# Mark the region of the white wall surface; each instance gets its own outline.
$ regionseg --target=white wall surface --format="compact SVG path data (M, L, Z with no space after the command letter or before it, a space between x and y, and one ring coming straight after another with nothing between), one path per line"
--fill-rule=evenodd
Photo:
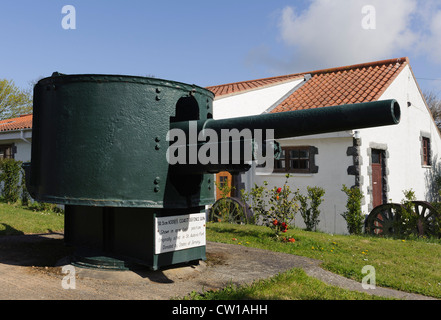
M24 162L30 162L31 158L31 144L27 143L23 141L17 141L15 142L14 142L17 148L17 153L14 155L15 159L16 160Z
M261 114L269 108L288 92L303 81L303 78L272 86L236 94L224 97L215 98L213 110L213 119L222 119Z
M392 202L401 202L404 197L403 190L414 189L418 200L430 200L429 187L429 179L433 171L432 167L423 166L421 162L421 153L422 149L420 137L422 131L430 134L432 155L433 162L440 162L441 139L439 133L423 100L411 72L407 65L381 97L379 100L396 99L401 107L401 120L400 125L360 130L362 141L362 154L363 160L362 173L365 177L363 191L366 197L366 203L363 208L366 212L371 199L371 194L368 194L369 181L368 176L369 157L366 150L371 142L387 144L389 155L387 160L388 172L388 184L389 188L388 197Z
M341 191L343 184L349 187L353 186L355 182L355 177L347 174L347 168L353 164L353 157L346 155L347 148L353 145L352 133L348 132L342 132L340 133L319 135L306 137L279 140L282 146L313 146L318 148L318 153L315 157L315 164L320 168L317 174L309 174L291 173L292 177L288 179L291 190L299 189L302 194L306 195L308 186L313 187L321 187L325 189L324 202L320 205L321 214L319 218L320 222L317 229L331 233L343 234L347 232L346 222L341 215L345 210L346 202L346 195ZM282 187L286 179L284 173L276 173L269 175L255 175L253 180L248 179L244 179L247 183L247 189L255 184L262 185L263 181L267 181L269 190L275 186ZM295 219L295 225L304 228L305 226L303 219L298 212Z

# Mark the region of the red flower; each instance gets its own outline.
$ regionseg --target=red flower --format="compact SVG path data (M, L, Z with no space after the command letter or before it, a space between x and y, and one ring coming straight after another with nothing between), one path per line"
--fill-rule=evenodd
M276 192L279 193L282 191L282 188L279 187Z
M276 220L274 220L273 223L274 226L277 226L278 225L278 221Z
M287 224L284 222L281 224L282 228L286 228L285 229L287 228Z
M289 238L288 241L294 243L295 241L295 239L293 238Z

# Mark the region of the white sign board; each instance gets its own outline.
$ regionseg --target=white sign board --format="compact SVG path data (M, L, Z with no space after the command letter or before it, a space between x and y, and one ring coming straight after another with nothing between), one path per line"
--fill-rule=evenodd
M155 218L154 233L155 231L155 254L157 254L185 249L202 246L206 246L206 228L205 213L196 213L193 214Z

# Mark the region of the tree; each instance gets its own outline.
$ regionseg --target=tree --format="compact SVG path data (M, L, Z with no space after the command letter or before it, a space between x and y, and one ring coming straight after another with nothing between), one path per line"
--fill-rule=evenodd
M423 94L425 99L434 119L435 123L440 131L441 129L441 100L435 92L431 91L425 91Z
M27 114L32 113L32 94L28 91L22 90L16 86L12 80L2 79L0 82L0 120L17 117L23 114Z

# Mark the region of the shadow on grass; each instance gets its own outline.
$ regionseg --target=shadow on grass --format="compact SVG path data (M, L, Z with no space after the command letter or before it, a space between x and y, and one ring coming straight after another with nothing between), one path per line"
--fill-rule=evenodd
M17 230L17 233L0 236L0 263L21 266L48 267L54 267L60 259L61 259L72 254L73 248L66 246L62 238L49 238L42 235L25 235Z
M0 236L5 235L24 235L24 232L16 229L7 224L3 223L0 223L0 224L4 226L4 230L1 230L0 232Z

